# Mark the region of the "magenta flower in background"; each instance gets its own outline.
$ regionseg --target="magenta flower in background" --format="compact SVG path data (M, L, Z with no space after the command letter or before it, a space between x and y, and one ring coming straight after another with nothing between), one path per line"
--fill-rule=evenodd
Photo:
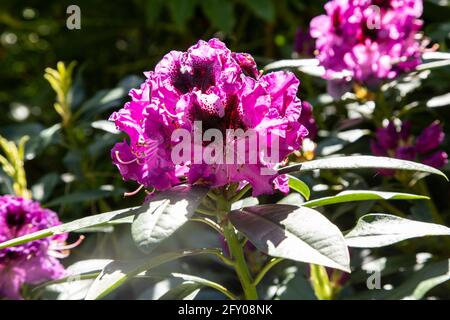
M337 79L353 80L361 84L369 86L376 86L383 80L395 78L400 73L412 71L421 61L421 54L424 49L419 39L422 22L419 18L422 13L422 0L331 0L325 6L326 14L315 17L310 23L311 36L316 39L317 57L326 70L325 77L330 80Z
M65 270L56 257L61 257L65 254L60 250L64 250L67 233L37 240L20 245L3 249L0 249L0 299L4 298L9 299L21 299L20 291L23 284L27 284L34 285L49 280L57 279L65 275ZM50 210L41 208L38 202L10 195L0 196L0 242L1 242L61 224L56 213Z
M180 183L185 177L192 184L205 184L216 188L230 183L246 181L253 186L253 195L273 193L275 187L285 191L287 180L275 174L261 174L262 168L272 168L278 164L268 162L258 156L257 162L252 164L197 163L193 161L175 164L170 155L174 147L180 141L172 141L172 133L177 129L186 129L189 133L194 133L194 122L201 121L203 133L209 129L218 129L225 137L227 129L255 130L262 139L269 139L269 135L276 135L279 139L279 147L278 154L280 161L292 152L299 149L303 139L309 134L302 120L302 102L296 97L299 81L292 72L274 72L261 76L251 55L243 53L233 53L219 39L212 39L207 42L201 40L185 52L171 51L157 64L154 71L145 73L147 78L140 88L130 91L131 101L110 117L119 129L128 134L130 143L125 141L115 145L112 151L112 158L125 180L133 180L146 187L153 187L158 190L163 190ZM205 151L212 147L210 143L202 142L201 149ZM252 151L247 144L246 154Z
M391 120L386 127L377 129L375 136L371 143L371 149L374 155L379 156L387 156L405 160L417 161L427 165L439 168L443 167L448 161L448 156L446 152L438 149L445 137L441 124L437 120L424 129L420 135L415 138L411 133L411 122L407 121L397 125ZM379 170L382 174L390 176L394 175L395 171L389 170Z

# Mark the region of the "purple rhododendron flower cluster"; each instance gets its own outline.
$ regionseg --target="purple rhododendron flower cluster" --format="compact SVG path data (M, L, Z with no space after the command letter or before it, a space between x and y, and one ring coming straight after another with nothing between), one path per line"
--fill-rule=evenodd
M65 275L65 270L63 266L57 258L63 256L60 250L64 249L67 234L62 234L33 241L20 245L3 249L0 249L0 299L4 298L11 299L21 299L21 287L25 284L29 284L34 285L49 280L57 279ZM38 202L11 195L0 196L0 243L8 240L61 224L56 213L50 210L41 208Z
M422 22L419 18L422 13L422 0L332 0L325 5L327 14L315 17L310 23L311 36L316 39L316 50L317 57L326 70L326 79L348 78L369 86L378 85L381 80L394 78L401 73L411 71L420 63L422 54L424 48L419 39Z
M374 155L379 156L386 156L413 161L418 161L424 164L438 168L443 167L448 161L448 156L446 152L438 149L445 137L441 124L437 120L423 130L419 136L414 137L411 132L411 121L405 121L400 124L390 121L386 127L377 129L375 137L371 143L371 148ZM379 171L385 175L393 175L395 172L391 170L383 170Z
M191 184L200 183L216 188L231 183L247 181L253 186L253 195L274 193L274 186L285 191L287 187L287 178L275 174L261 175L261 168L272 168L278 165L259 158L256 163L240 164L217 163L209 164L190 161L176 165L171 158L171 152L178 141L172 141L171 136L175 129L183 128L192 133L194 129L194 122L201 121L203 130L216 129L226 135L225 130L230 129L255 130L259 136L268 139L270 135L277 135L279 142L278 154L280 161L292 152L299 149L303 140L308 134L301 117L302 103L297 96L299 81L292 72L274 72L261 76L253 59L249 54L231 52L219 39L212 39L207 42L200 41L185 52L171 51L157 64L154 71L145 73L147 78L140 88L130 91L131 100L121 109L110 117L117 127L128 134L130 141L116 144L112 151L112 158L124 179L136 181L142 185L160 190L168 189L186 177ZM202 141L202 148L206 149L210 146ZM247 144L246 154L250 151Z

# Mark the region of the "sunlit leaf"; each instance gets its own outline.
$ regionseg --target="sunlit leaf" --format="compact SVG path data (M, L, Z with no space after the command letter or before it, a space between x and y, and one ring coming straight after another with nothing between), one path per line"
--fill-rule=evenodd
M293 176L289 175L288 174L289 180L289 187L299 193L307 200L309 200L310 196L310 190L307 184L305 183L301 180Z
M340 230L320 213L310 208L276 204L277 205L262 205L229 212L229 218L232 224L240 231L261 251L271 256L289 259L297 261L318 264L350 272L348 250Z
M341 203L348 202L360 201L373 200L409 200L426 199L430 199L425 196L404 193L392 192L386 192L367 190L347 190L339 193L333 196L326 197L312 200L304 203L301 205L308 207L314 208L315 207Z
M322 159L314 160L281 168L277 171L281 174L298 171L303 172L319 169L358 169L367 168L390 169L404 170L430 173L439 175L444 177L448 180L445 174L435 168L415 162L384 157L366 156L346 156L344 157L333 157Z
M162 241L170 236L178 229L185 224L194 213L201 201L208 191L208 189L196 186L191 186L181 185L160 193L153 197L150 201L160 201L163 203L154 211L146 211L136 216L131 229L133 239L139 248L147 253L151 252Z
M390 245L407 239L427 236L450 235L450 228L445 226L431 223L419 222L387 214L369 214L360 218L357 224L350 232L346 234L345 239L348 246L352 247L369 248L380 247Z

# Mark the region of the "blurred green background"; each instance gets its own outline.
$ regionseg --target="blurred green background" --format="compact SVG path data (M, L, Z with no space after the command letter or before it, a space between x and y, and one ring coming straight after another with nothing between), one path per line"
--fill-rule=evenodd
M104 122L114 110L119 109L125 100L129 89L138 86L144 71L152 70L162 56L172 50L185 50L199 39L221 38L231 50L252 53L260 68L269 62L296 57L312 57L310 50L297 51L295 44L298 30L306 32L311 18L324 12L323 6L326 1L270 0L196 0L42 1L0 0L0 134L14 141L25 134L32 137L28 144L26 168L29 185L36 199L59 213L62 220L66 221L86 215L137 205L143 200L145 194L125 199L123 193L137 188L135 183L124 183L111 162L109 154L112 145L120 139L115 130ZM58 127L61 119L54 109L55 93L43 76L46 67L55 68L58 61L76 61L73 84L70 94L72 112L78 116L67 129ZM450 5L448 0L426 0L423 18L425 22L424 31L431 41L440 45L440 51L447 51L450 44ZM112 257L111 251L121 253L121 258L138 254L130 243L117 241L121 236L94 234L70 260L75 261L85 257ZM450 92L448 67L433 72L426 82L402 103L443 95ZM300 97L317 105L318 95L326 92L325 81L301 74ZM448 219L450 188L442 181L431 177L433 187L431 191L438 207ZM81 8L81 30L70 30L66 27L67 7L74 4ZM447 107L425 111L426 117L418 117L418 122L425 125L437 118L448 119L450 115ZM332 130L340 125L335 120L341 116L335 114L325 119L317 119L322 129ZM368 154L368 139L353 148ZM11 193L8 183L0 183L0 193ZM123 237L129 238L128 230L124 230ZM6 178L0 171L0 179L4 182ZM208 262L206 269L215 266ZM201 242L201 237L190 240ZM347 226L354 223L353 217ZM448 143L444 149L449 152Z

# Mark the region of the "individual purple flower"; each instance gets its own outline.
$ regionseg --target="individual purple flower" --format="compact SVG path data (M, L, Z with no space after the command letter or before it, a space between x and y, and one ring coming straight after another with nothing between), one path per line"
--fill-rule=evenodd
M276 186L282 189L286 182L274 172L262 175L262 169L272 170L278 164L266 159L259 152L255 162L233 163L214 161L210 163L194 161L197 157L213 151L216 145L211 142L195 141L195 130L205 133L209 129L219 130L223 137L228 137L228 130L255 131L262 142L267 143L269 154L277 153L280 162L292 152L300 148L303 138L309 134L301 119L302 102L296 97L299 81L292 72L274 72L261 76L253 59L249 54L231 52L219 39L212 39L207 42L201 40L185 52L173 51L167 54L157 65L154 70L146 73L147 78L140 88L130 91L131 100L121 109L113 114L110 118L120 130L128 134L129 142L124 141L115 145L112 151L112 159L125 180L133 180L146 187L152 187L158 190L168 189L186 179L192 184L204 184L213 187L220 187L231 183L246 181L253 186L253 195L273 193ZM187 161L173 162L172 151L182 140L171 135L179 129L185 129L193 138L191 151L187 151ZM223 151L236 150L238 143L244 139L246 147L244 156L247 160L253 150L248 143L248 137L232 139ZM273 137L278 138L280 148L273 148L270 142ZM201 128L196 127L200 121Z
M419 18L422 13L422 0L331 0L325 6L326 14L314 18L310 23L311 36L316 39L316 47L317 57L326 70L325 77L330 80L343 79L341 82L352 80L367 86L376 86L383 80L395 78L401 73L412 71L421 61L421 55L424 49L421 41L419 32L422 26L422 22Z
M21 289L24 284L34 285L49 280L57 279L65 275L65 270L57 258L63 257L65 252L61 250L66 249L65 242L68 234L62 234L33 241L20 245L3 249L0 249L0 299L4 298L9 299L21 299ZM28 234L60 224L59 220L56 213L50 210L41 208L38 202L11 195L0 196L0 243L14 238Z
M443 151L438 149L445 137L441 124L437 120L423 130L419 136L414 137L411 132L411 122L405 121L401 124L391 121L385 127L376 129L375 137L371 142L371 149L373 154L377 156L387 156L410 161L417 161L438 168L443 167L448 161L448 155ZM390 170L380 170L381 173L388 176L394 175L396 171Z

